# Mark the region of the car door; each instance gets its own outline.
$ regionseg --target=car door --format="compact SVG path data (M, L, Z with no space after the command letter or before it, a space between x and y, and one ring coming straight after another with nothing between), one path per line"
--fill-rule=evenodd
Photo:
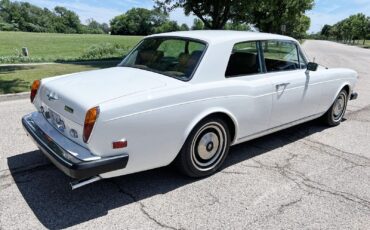
M269 128L270 119L272 104L272 94L270 78L264 74L262 61L259 49L260 49L258 41L248 41L234 44L225 73L225 76L228 81L232 81L232 85L236 86L233 93L240 96L236 97L238 101L237 108L235 111L239 126L238 134L239 140L243 140L253 135Z
M273 90L272 99L272 109L270 123L271 128L290 123L313 115L317 113L317 111L321 93L316 83L320 80L317 78L312 78L309 73L306 73L306 60L304 56L301 52L298 45L292 41L271 40L262 42L261 43L266 74L270 77L272 90Z

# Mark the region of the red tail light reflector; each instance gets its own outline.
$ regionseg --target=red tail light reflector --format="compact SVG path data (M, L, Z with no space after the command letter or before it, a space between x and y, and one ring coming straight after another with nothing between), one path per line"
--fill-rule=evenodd
M123 141L117 141L113 142L113 149L116 149L123 148L127 147L127 143L128 144L126 140L121 140Z

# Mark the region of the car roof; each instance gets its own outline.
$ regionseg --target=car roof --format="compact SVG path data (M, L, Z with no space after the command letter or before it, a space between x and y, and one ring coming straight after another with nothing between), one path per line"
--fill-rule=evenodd
M205 41L210 44L227 42L231 41L235 42L236 41L261 40L286 40L297 41L290 37L281 35L266 33L257 32L241 31L219 30L193 30L191 31L183 31L163 33L147 36L150 37L159 37L163 36L178 37L183 37L201 40Z

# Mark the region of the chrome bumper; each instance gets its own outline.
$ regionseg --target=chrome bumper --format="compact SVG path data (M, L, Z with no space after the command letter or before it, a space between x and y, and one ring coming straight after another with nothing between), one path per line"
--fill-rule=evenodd
M62 171L70 177L78 179L88 178L93 176L112 171L125 168L127 164L129 156L127 154L123 154L110 157L100 157L93 154L84 148L65 137L57 131L44 119L44 122L40 122L42 114L35 112L22 117L22 122L23 126L28 134L40 149L51 161L55 165ZM62 147L63 143L66 147ZM40 123L38 124L35 120L36 120Z

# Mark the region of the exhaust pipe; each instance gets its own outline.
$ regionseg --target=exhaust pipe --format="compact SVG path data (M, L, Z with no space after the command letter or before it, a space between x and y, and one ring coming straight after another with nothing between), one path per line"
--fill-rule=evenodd
M92 183L98 181L102 179L102 178L98 176L95 176L90 178L79 180L75 180L77 181L70 182L70 187L71 185L72 190L74 190L81 187Z

